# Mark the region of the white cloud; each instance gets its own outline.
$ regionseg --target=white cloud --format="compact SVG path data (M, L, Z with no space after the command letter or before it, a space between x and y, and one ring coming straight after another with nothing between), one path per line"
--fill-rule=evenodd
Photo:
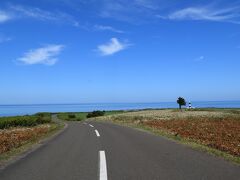
M172 20L203 20L214 21L223 22L240 23L240 21L237 20L240 16L238 7L230 8L219 9L215 8L203 7L191 7L183 9L174 12L168 15L169 16L164 16L158 15L159 18L167 19Z
M198 57L194 60L198 62L205 60L204 59L206 58L203 56L199 56L201 57Z
M102 31L110 31L118 33L124 33L124 31L120 30L117 29L110 26L99 25L95 25L94 28L95 30Z
M58 60L58 58L56 56L60 54L64 47L63 45L47 45L47 46L32 50L29 51L25 53L23 57L16 59L19 61L23 63L28 65L39 64L50 65L54 65Z
M11 5L10 8L11 12L15 15L15 18L33 18L37 20L46 21L50 21L67 24L71 24L73 26L77 27L79 26L79 22L75 20L76 19L72 16L68 14L58 11L51 12L39 8L33 7L20 6L16 5Z
M101 54L101 55L105 56L114 54L125 49L129 46L131 45L129 44L124 42L120 42L117 38L112 38L111 37L110 42L98 46L98 50Z
M5 12L1 11L0 12L0 23L3 23L11 19L10 15Z

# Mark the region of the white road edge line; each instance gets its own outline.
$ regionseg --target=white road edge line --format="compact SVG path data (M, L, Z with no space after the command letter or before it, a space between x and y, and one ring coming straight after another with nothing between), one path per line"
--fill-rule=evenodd
M99 130L95 130L96 136L99 137L100 137L100 135L98 131Z
M90 127L95 127L93 125L89 124Z
M108 179L107 174L107 169L106 158L105 151L99 151L99 162L100 160L99 165L99 169L100 167L99 174L100 172L99 176L99 180L106 180Z

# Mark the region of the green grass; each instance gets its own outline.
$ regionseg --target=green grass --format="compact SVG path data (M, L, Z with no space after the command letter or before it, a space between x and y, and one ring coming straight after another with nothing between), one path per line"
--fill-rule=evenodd
M39 113L34 115L28 116L23 116L5 117L1 117L0 120L0 129L3 129L13 127L19 127L17 126L24 127L28 127L35 126L39 124L50 123L51 121L51 114L49 113Z
M58 115L57 115L59 119L69 121L79 121L86 120L87 118L87 116L88 112L72 112L74 113L70 112L72 113L58 113ZM105 111L105 115L104 116L119 114L126 112L124 111ZM76 115L75 116L74 118L69 117L72 115Z

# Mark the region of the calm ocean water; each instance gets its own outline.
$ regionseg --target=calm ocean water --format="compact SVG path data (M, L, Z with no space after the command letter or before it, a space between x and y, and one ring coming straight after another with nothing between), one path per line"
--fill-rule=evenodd
M0 116L8 116L32 114L39 112L89 112L95 110L131 110L136 109L157 108L178 108L178 105L174 102L164 102L160 103L105 103L99 104L95 103L87 104L53 104L31 105L0 105ZM206 101L204 102L192 102L192 106L198 108L207 108L211 107L218 108L240 108L240 101Z

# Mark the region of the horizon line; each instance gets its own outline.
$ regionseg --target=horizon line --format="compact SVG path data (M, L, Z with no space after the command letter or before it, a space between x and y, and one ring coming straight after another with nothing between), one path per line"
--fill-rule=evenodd
M80 103L37 103L21 104L22 103L16 104L0 104L0 106L22 106L39 105L73 105L90 104L150 104L167 103L175 103L175 101L160 101L158 102L96 102ZM185 101L188 102L239 102L240 100L195 100L193 101Z

